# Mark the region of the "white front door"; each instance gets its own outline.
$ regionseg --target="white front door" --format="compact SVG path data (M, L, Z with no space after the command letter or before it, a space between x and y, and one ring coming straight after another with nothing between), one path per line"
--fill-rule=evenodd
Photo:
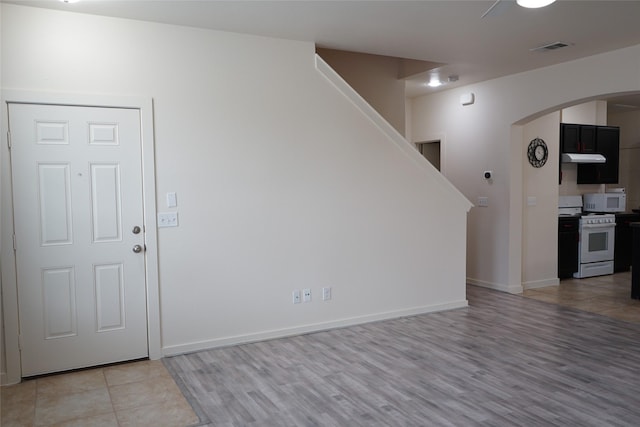
M105 108L11 103L9 107L9 128L11 135L11 149L22 376L28 376L139 358L148 356L141 151L140 113L138 109Z

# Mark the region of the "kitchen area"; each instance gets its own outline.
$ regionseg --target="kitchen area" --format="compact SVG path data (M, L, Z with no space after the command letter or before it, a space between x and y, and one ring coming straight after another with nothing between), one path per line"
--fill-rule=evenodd
M559 196L558 211L559 218L558 229L558 278L563 279L572 277L581 278L611 274L630 270L632 259L632 234L631 223L640 221L640 209L627 208L625 187L613 187L619 182L619 135L621 130L617 127L561 123L560 128L560 184L562 184L562 167L571 164L576 164L576 185L605 185L605 192L599 192Z
M523 296L597 313L640 324L640 290L632 291L634 230L640 229L631 225L640 222L639 180L637 174L640 149L640 127L637 123L640 113L607 114L606 102L593 102L560 112L559 141L557 214L557 265L558 285L525 288ZM636 276L640 276L640 269L636 268Z

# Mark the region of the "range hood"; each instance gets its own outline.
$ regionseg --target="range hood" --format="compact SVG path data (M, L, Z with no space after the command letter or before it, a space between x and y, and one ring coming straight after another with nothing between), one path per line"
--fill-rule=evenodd
M591 154L569 153L562 153L562 163L605 163L606 159L603 155L599 154Z

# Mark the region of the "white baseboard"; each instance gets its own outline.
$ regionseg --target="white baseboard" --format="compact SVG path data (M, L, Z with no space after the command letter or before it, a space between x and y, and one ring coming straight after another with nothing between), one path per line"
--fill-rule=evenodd
M478 286L509 293L513 294L517 294L522 293L524 289L523 289L522 285L509 285L491 282L484 281L467 277L467 283L473 285Z
M529 289L533 289L551 286L558 286L560 282L558 278L553 278L549 279L540 280L525 282L523 283L523 287L525 290Z
M164 356L173 356L198 351L268 340L340 328L378 321L387 320L461 308L468 306L468 300L464 300L455 302L382 313L355 317L294 327L215 339L169 346L163 347L162 352Z

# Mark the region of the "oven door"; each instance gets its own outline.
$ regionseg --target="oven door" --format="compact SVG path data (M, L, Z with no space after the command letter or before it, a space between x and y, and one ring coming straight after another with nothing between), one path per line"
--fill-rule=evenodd
M615 224L582 224L580 231L580 263L588 263L613 260L614 256L614 248Z

